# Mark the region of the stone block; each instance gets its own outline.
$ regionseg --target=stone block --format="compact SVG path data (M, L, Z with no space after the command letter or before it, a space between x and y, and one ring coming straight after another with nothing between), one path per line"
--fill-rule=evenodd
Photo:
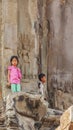
M14 98L14 104L17 112L21 114L22 115L29 117L38 119L38 120L42 119L45 115L47 111L47 104L44 100L40 95L34 95L30 94L23 92L25 93L20 92L22 93L18 93L20 94L15 97Z
M71 106L71 107L67 109L61 117L60 121L60 125L61 129L65 129L72 121L73 123L73 106Z
M72 106L66 110L63 114L60 119L60 126L55 130L73 130L73 106Z

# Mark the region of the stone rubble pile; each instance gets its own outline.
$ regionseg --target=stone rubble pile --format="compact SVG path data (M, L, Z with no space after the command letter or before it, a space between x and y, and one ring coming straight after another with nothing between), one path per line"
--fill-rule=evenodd
M63 113L62 111L49 108L48 107L48 103L39 95L32 94L23 92L19 92L11 95L11 94L7 96L5 104L4 103L2 99L0 101L0 130L73 130L73 106L72 106L69 108Z
M62 114L62 112L60 111L48 108L48 103L39 95L33 95L28 93L22 92L18 93L15 94L11 95L10 94L7 98L6 105L6 124L7 130L31 130L29 129L34 130L48 130L46 129L50 130L52 126L52 130L56 130L54 129L59 125L60 117Z

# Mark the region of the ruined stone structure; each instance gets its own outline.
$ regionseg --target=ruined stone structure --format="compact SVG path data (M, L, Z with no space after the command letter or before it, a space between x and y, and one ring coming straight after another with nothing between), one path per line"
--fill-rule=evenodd
M61 130L73 130L73 107L70 107L63 115L60 120L61 113L63 113L58 110L64 110L73 104L73 0L0 0L0 62L0 118L0 130L25 130L23 129L30 130L56 130L54 129ZM11 93L9 88L6 88L7 78L7 67L9 64L10 57L13 55L18 55L20 61L19 66L21 70L23 75L21 85L22 83L22 89L23 93L21 93L18 95L13 95L13 98L6 96ZM44 102L41 97L34 95L23 92L35 93L37 93L37 80L38 82L37 76L40 72L44 72L47 78L47 82L45 88L47 95L50 108L46 109L46 105L44 105ZM7 99L6 101L5 103L5 99ZM57 110L54 109L59 109Z
M19 66L21 69L23 75L22 80L22 91L33 92L37 92L37 76L40 72L44 72L46 74L47 80L45 90L47 93L49 103L51 108L56 108L62 110L67 109L73 102L73 49L73 22L73 1L71 0L0 0L0 62L0 90L2 90L2 94L3 98L7 96L10 91L10 90L6 88L7 78L7 67L9 64L9 60L12 55L18 55L20 62Z
M34 95L23 92L20 92L20 93L13 95L8 95L7 99L6 100L6 104L5 109L2 113L1 110L1 106L0 108L0 113L1 111L0 118L0 130L31 130L29 129L34 130L55 130L59 124L60 120L60 116L62 115L62 112L57 110L48 108L47 104L40 95ZM0 104L1 105L1 102Z

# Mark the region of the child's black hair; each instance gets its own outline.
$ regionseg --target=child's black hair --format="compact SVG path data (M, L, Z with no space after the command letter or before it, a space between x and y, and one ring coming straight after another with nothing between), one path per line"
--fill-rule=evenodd
M44 73L40 73L38 76L38 78L41 82L41 78L42 78L46 75Z
M14 58L15 58L19 64L19 62L18 57L14 55L15 56L11 56L10 61L11 63Z

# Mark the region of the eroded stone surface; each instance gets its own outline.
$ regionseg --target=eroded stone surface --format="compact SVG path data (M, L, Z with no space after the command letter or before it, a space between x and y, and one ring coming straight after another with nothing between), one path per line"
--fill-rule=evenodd
M16 129L21 130L25 129L26 130L30 130L31 127L31 130L38 130L40 128L42 130L50 129L52 125L53 130L59 125L60 117L62 114L62 112L60 111L48 108L48 103L39 95L33 95L28 93L22 92L18 93L12 95L8 95L6 102L6 122L7 130L10 128L11 129Z
M73 7L72 8L73 2L71 1L54 0L47 1L49 0L38 0L34 1L30 0L26 1L27 0L12 0L14 1L8 0L2 0L0 3L0 34L1 38L0 39L0 44L1 48L0 59L2 61L0 64L0 74L1 84L3 91L2 90L4 99L9 92L10 94L10 90L5 87L6 86L7 78L7 67L9 64L10 57L13 55L18 55L20 63L19 66L21 68L22 74L22 83L21 81L23 91L37 91L37 79L38 73L42 72L42 71L46 74L47 78L47 82L45 88L47 95L49 101L50 107L63 110L68 108L73 102L73 99L69 96L73 97L73 73L72 75L73 69L72 65L73 63L72 59L73 53L72 54L73 43L72 45L73 38L72 33L73 35L73 27L72 25L73 17L72 13Z
M27 116L33 118L37 118L39 120L43 118L45 116L47 109L48 106L47 105L43 98L39 95L34 95L30 94L23 92L25 93L22 93L18 96L14 98L14 102L15 106L17 112L25 116Z
M73 43L73 12L73 4L72 0L38 0L34 1L30 0L26 1L26 0L4 0L0 1L0 53L0 62L0 74L0 82L4 99L10 92L10 90L6 88L7 76L7 67L9 64L9 62L11 55L18 55L20 63L19 65L22 71L22 90L25 91L29 92L31 91L36 93L37 89L37 74L43 71L46 74L47 78L47 84L45 88L48 94L48 99L50 106L50 107L55 108L61 110L65 110L70 106L73 104L73 72Z
M73 107L72 105L69 109L68 107L68 111L67 109L63 114L60 119L60 127L59 127L55 130L72 130L73 128Z

